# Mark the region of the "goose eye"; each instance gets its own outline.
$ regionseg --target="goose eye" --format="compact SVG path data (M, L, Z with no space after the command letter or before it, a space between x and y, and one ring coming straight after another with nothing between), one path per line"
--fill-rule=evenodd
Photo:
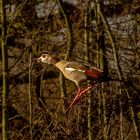
M41 56L44 58L47 56L44 54Z

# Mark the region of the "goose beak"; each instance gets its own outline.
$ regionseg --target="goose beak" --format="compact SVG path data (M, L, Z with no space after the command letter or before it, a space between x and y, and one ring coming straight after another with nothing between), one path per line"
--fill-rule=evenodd
M38 62L42 62L41 56L40 58L37 58L36 61Z

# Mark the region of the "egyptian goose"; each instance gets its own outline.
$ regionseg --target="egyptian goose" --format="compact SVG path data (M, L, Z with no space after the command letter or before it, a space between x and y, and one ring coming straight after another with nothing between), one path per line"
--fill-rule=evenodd
M79 97L83 95L93 88L96 84L105 80L104 72L100 69L95 67L92 67L90 68L80 63L76 62L71 62L64 60L62 60L53 55L52 55L47 52L43 53L42 53L41 57L37 58L37 61L40 62L46 63L48 64L52 64L56 66L63 74L66 78L72 81L77 85L78 89L77 95L75 97L69 107L69 109L73 109L72 108L74 104L79 98ZM86 87L87 88L82 89L80 86L83 82L87 82L88 79L93 82Z

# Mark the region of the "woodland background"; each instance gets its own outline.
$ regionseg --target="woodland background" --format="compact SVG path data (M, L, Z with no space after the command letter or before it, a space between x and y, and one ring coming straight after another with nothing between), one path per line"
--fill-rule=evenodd
M61 139L86 140L136 140L140 140L140 49L140 0L62 0L11 0L1 5L1 18L0 22L2 37L1 35L0 64L0 105L2 109L0 113L2 121L0 124L2 131L0 135L3 139L20 140L30 139L39 140L57 140ZM70 113L65 113L77 90L77 88L74 83L64 78L60 72L52 65L40 64L35 61L35 58L39 57L42 51L49 51L55 54L62 59L74 61L99 67L104 70L106 74L118 80L105 83L101 83L99 87L86 96L81 98ZM6 4L6 13L4 13L4 7ZM6 70L6 77L4 72Z

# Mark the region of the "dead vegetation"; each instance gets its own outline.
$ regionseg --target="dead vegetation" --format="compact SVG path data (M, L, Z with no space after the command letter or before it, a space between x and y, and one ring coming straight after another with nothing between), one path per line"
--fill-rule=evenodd
M7 15L8 28L7 29L7 36L9 75L10 88L9 109L9 117L10 139L17 140L22 139L49 140L70 139L78 140L95 139L100 140L104 139L109 140L139 140L140 124L140 51L140 4L138 0L124 1L103 1L98 4L98 0L77 2L78 4L63 2L59 0L55 2L50 0L40 2L32 0L32 2L26 1L7 3L10 11ZM90 65L101 67L105 65L109 75L114 78L118 79L118 81L111 81L100 85L96 90L80 99L70 113L65 112L72 100L77 89L75 85L66 79L59 79L59 71L51 65L40 64L36 63L35 58L43 51L50 51L59 57L63 59L78 61ZM2 94L2 76L0 73L0 91ZM104 44L105 48L105 54L100 47ZM106 62L102 62L102 56L106 57ZM85 17L89 18L88 19L85 27ZM0 106L2 101L0 95ZM124 82L119 82L120 79ZM13 10L11 6L15 7ZM52 2L54 4L48 4ZM40 6L42 2L42 7Z

